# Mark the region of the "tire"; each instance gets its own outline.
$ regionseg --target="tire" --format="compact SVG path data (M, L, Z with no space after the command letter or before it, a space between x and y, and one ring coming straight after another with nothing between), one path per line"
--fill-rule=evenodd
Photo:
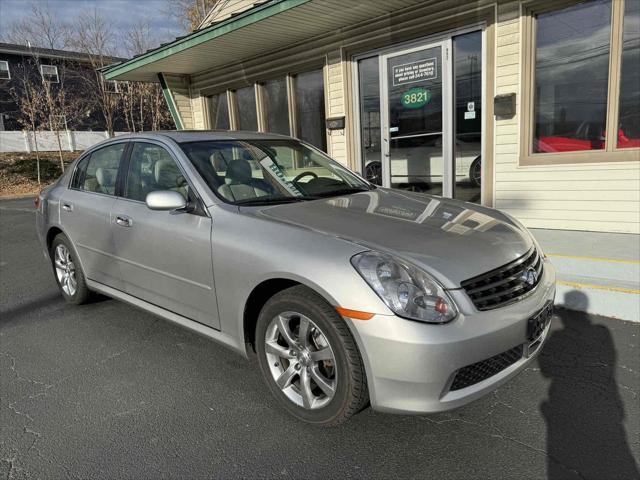
M477 157L472 163L469 170L469 177L472 185L477 188L481 186L481 173L482 166L481 161L481 157Z
M55 278L63 298L69 303L79 305L85 303L90 299L91 293L86 284L86 280L76 253L67 237L63 234L59 234L53 239L50 250L50 256Z
M256 328L256 347L259 365L264 378L273 395L286 410L298 419L308 423L325 426L335 426L345 421L368 405L369 399L364 366L356 344L343 318L319 295L305 286L295 286L280 292L267 301L260 313ZM307 335L301 334L300 329L305 323ZM282 323L287 330L288 342L283 334ZM278 385L276 378L280 379L283 389ZM324 382L324 388L319 387ZM302 388L306 384L308 389Z
M370 182L377 185L382 186L382 166L380 162L373 161L366 165L365 170L365 178Z

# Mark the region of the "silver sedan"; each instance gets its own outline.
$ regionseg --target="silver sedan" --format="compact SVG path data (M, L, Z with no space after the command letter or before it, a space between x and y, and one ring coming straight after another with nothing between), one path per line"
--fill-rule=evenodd
M548 331L555 290L555 271L525 227L503 212L449 199L376 187L309 145L283 136L241 132L170 132L122 136L103 142L84 152L55 184L43 190L36 200L38 233L64 299L74 304L85 303L95 291L125 301L219 342L248 357L256 356L267 386L283 407L300 420L325 425L338 424L369 405L379 411L410 413L438 412L461 406L488 393L522 370L540 350Z

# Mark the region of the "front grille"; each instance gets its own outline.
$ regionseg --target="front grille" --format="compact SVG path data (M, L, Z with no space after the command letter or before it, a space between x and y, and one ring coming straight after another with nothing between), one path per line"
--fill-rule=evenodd
M542 259L534 247L529 252L512 262L489 272L462 282L461 286L469 296L477 309L482 311L494 309L515 301L535 288L542 277L543 267Z
M495 375L515 363L522 358L524 346L520 345L488 359L464 367L457 371L450 390L453 391L462 389L480 382Z

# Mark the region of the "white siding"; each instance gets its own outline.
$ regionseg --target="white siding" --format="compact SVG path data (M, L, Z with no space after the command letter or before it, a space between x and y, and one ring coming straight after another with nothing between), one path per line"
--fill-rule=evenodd
M496 94L516 92L518 115L511 119L497 120L495 126L494 198L496 207L507 211L517 217L528 227L562 229L640 233L640 162L600 163L561 165L525 166L519 165L520 140L521 136L519 115L521 92L520 75L520 64L522 41L519 14L519 2L512 2L498 6L497 50L496 55Z

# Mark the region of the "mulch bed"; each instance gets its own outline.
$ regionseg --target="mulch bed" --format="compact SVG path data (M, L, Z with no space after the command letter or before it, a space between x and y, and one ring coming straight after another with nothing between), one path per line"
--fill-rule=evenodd
M35 153L11 152L1 152L0 157L0 196L14 196L26 194L34 194L57 179L61 174L59 152L40 152L40 164L41 184L37 180L37 161ZM63 152L65 167L83 152Z

